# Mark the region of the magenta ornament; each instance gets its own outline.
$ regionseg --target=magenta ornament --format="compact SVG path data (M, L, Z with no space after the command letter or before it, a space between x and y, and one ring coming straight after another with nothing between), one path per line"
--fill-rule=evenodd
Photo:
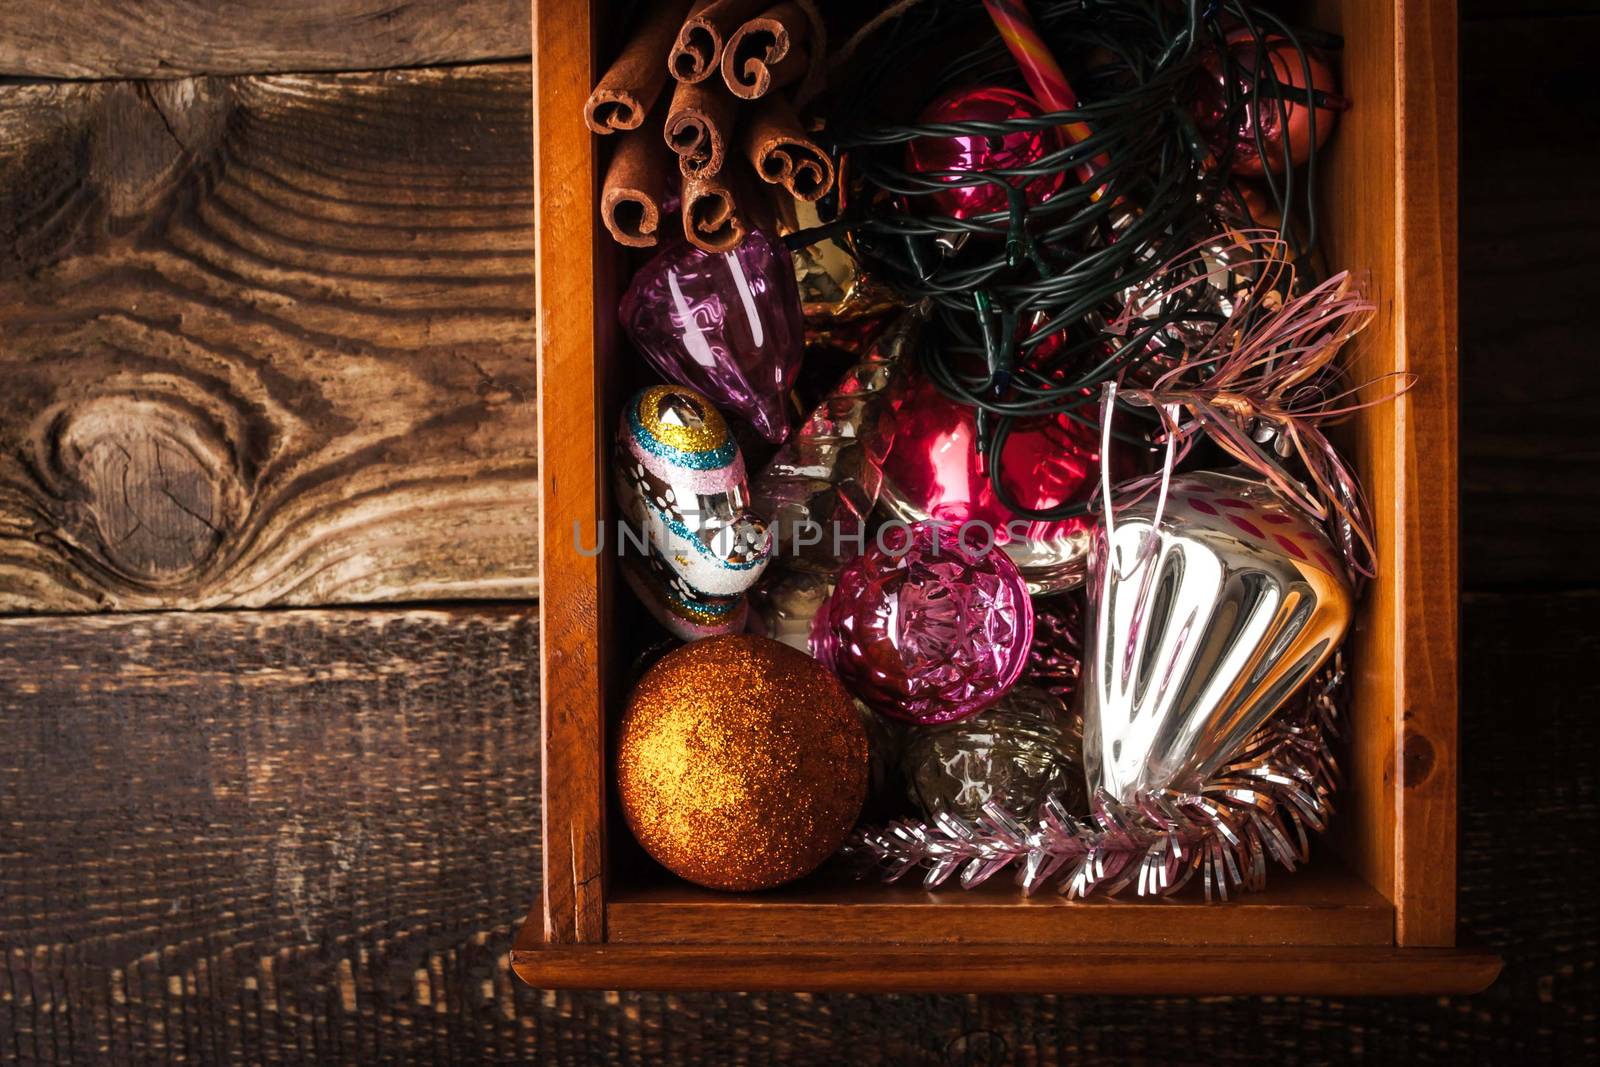
M710 254L680 239L669 244L638 270L620 304L619 319L634 344L666 379L702 391L721 411L738 415L769 441L783 441L789 430L784 400L799 369L804 343L803 317L791 257L777 237L756 229L735 250Z
M963 544L956 528L930 523L912 527L893 523L881 529L875 543L841 572L835 590L813 619L810 652L838 675L852 693L879 712L895 718L925 724L951 721L979 712L1001 698L1017 680L1026 664L1033 633L1033 613L1025 582L1010 559L980 542Z
M952 183L952 188L928 194L942 212L958 219L1007 210L1009 197L1001 186L988 182L953 184L971 181L959 175L1024 167L1065 147L1059 128L1020 130L997 138L974 134L918 137L906 144L906 169L914 173L931 173L939 180ZM978 122L986 123L1038 117L1046 113L1030 96L1003 87L968 87L949 92L935 100L919 116L918 125ZM1040 205L1061 189L1067 178L1064 169L1029 180L1019 177L1005 179L1015 187L1022 187L1029 206ZM960 172L940 177L939 172Z

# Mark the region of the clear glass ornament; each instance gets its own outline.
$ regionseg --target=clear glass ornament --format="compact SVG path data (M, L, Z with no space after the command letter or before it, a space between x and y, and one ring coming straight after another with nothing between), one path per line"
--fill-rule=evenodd
M1018 684L993 707L970 718L913 731L902 754L901 767L910 798L928 819L944 812L975 820L991 800L1011 812L1032 812L1050 793L1056 793L1071 812L1086 811L1085 782L1081 759L1081 719L1072 715L1059 699L1041 689Z

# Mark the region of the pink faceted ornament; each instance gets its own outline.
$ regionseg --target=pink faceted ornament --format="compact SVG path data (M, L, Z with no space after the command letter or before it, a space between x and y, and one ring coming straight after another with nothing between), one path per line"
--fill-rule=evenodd
M975 409L944 396L926 375L917 375L897 409L894 443L884 462L881 498L892 515L908 523L931 519L954 524L981 522L994 531L995 542L1021 570L1035 593L1056 592L1082 584L1095 522L1090 515L1046 522L1019 518L997 497L989 473L981 466L976 446ZM1091 497L1099 478L1099 431L1063 415L1020 421L1012 430L1000 453L1001 482L1018 505L1039 512L1083 501Z
M635 345L665 378L703 392L722 411L737 414L769 441L782 441L790 431L783 401L799 369L804 345L803 317L791 258L777 237L755 229L735 250L709 254L680 239L669 244L637 271L619 307L620 321Z
M1060 129L1052 128L1020 130L994 138L976 134L919 137L906 144L906 168L913 173L961 172L966 173L1024 167L1066 146ZM949 92L935 100L919 115L918 124L993 122L1040 117L1045 111L1028 95L1001 87L969 87ZM941 212L958 219L1007 210L1009 200L1003 187L987 182L976 182L928 194ZM1028 180L1018 176L1006 179L1012 186L1023 188L1028 205L1039 206L1062 188L1067 175L1061 170ZM936 178L951 183L969 181L953 174Z
M1026 664L1033 633L1033 611L1024 580L1006 556L980 543L965 542L956 529L931 523L913 527L893 524L881 530L877 542L841 572L835 590L813 619L810 642L812 654L837 674L853 694L884 715L922 724L946 722L974 714L996 702L1017 680Z
M1284 143L1287 138L1290 160L1297 166L1307 162L1312 147L1311 120L1313 105L1307 96L1307 71L1309 67L1311 89L1321 94L1315 106L1316 131L1315 145L1320 148L1332 133L1339 111L1349 108L1349 101L1336 94L1333 70L1322 57L1308 50L1303 60L1300 50L1286 38L1273 36L1259 42L1250 31L1240 29L1228 35L1227 48L1234 67L1235 93L1247 96L1258 86L1265 99L1248 99L1229 122L1227 111L1227 74L1219 56L1213 54L1204 61L1214 83L1196 95L1200 121L1220 153L1232 142L1234 173L1261 177L1267 170L1277 174L1284 169ZM1270 66L1257 78L1254 72L1263 55ZM1263 156L1256 139L1258 128L1266 151Z

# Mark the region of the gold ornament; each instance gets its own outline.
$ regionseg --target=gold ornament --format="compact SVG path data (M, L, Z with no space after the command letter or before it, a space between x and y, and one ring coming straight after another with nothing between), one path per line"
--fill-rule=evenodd
M838 337L854 337L857 331L840 328L843 324L884 315L902 307L891 290L863 274L856 258L847 246L848 237L840 236L819 241L793 252L797 284L800 292L808 343L831 343ZM796 221L790 232L803 231L823 225L815 203L796 200L795 205Z
M653 858L684 879L710 888L740 891L775 887L810 873L836 851L857 820L866 797L869 761L867 737L851 698L837 679L812 658L774 640L750 635L722 635L695 642L662 657L636 685L621 723L616 777L621 804L629 829Z

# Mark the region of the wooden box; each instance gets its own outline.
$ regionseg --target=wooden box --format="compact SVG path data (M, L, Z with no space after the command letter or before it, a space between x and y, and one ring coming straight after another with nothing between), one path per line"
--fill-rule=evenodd
M601 144L585 130L580 114L613 28L604 0L534 0L542 559L543 895L512 953L516 972L536 987L904 991L1031 991L1345 994L1478 991L1499 971L1493 955L1455 947L1457 689L1456 12L1450 0L1352 0L1308 8L1305 20L1345 35L1343 82L1356 107L1344 116L1327 157L1321 213L1329 262L1367 271L1382 311L1355 348L1356 378L1411 370L1419 384L1399 402L1363 411L1345 437L1375 504L1382 574L1364 597L1350 652L1354 670L1344 784L1331 834L1315 846L1311 867L1293 874L1273 869L1266 892L1211 906L1199 900L1067 902L1050 890L1025 900L1004 877L975 892L860 883L809 883L765 894L729 895L696 888L618 858L634 845L607 815L606 727L625 698L626 643L613 630L621 584L607 558L582 556L572 534L611 515L606 456L620 398L616 317L622 257L596 221Z

